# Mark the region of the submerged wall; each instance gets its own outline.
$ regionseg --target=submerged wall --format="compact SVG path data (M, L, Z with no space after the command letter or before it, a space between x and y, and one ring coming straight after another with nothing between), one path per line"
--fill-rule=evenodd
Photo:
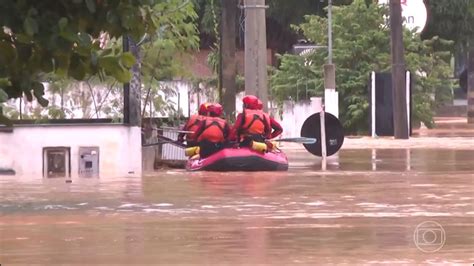
M66 167L72 178L78 178L81 164L87 168L97 167L99 177L116 176L141 176L142 170L141 128L137 127L130 127L120 124L72 124L68 125L16 125L12 132L0 132L0 168L14 170L15 174L20 176L25 175L42 178L44 174L44 168L47 167L48 160L45 156L45 147L59 147L68 151L70 160ZM84 163L84 155L81 160L80 147L96 149L92 154L97 157L98 165L90 163ZM50 159L49 164L57 164L56 159Z

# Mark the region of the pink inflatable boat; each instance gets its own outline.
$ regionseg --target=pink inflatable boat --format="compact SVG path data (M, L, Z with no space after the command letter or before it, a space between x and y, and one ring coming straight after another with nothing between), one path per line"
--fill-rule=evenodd
M186 169L190 171L196 171L200 170L211 171L284 171L288 170L288 161L286 155L281 151L261 153L247 148L227 148L215 153L208 157L203 159L198 158L196 159L189 159L186 165Z

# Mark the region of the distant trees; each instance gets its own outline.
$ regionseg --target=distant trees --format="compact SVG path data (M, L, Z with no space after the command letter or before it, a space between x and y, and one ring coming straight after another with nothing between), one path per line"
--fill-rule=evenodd
M455 49L457 61L457 66L462 68L457 70L463 70L460 76L460 85L467 94L468 102L468 123L474 123L474 25L474 1L470 0L459 0L455 1L445 0L430 0L429 3L431 13L431 17L427 31L425 31L424 36L429 36L438 35L444 38L455 41Z
M354 132L366 131L368 127L368 88L369 72L374 71L390 71L390 48L389 29L384 18L388 10L384 7L375 4L367 5L363 0L355 0L351 5L334 7L333 14L333 60L336 66L336 82L340 100L340 118L347 131ZM436 37L423 41L418 34L405 29L404 36L407 69L416 75L413 101L414 107L413 114L415 119L423 122L428 126L432 125L432 112L435 102L432 97L437 94L443 95L446 91L450 92L452 85L450 78L451 72L449 64L451 56L450 50L452 42ZM287 54L280 56L281 64L271 77L272 95L279 102L290 98L294 99L323 94L323 65L327 60L327 48L321 48L305 56ZM293 28L310 40L321 45L327 45L327 18L312 15L305 17L305 22Z
M466 46L470 40L474 39L474 1L468 0L458 0L454 1L450 0L428 0L428 4L430 15L428 23L422 35L423 38L430 38L434 36L439 36L442 38L454 41L456 46L462 45Z

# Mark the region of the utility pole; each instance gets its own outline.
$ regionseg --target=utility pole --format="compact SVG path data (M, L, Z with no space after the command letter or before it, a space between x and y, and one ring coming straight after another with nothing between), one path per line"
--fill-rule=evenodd
M468 86L467 93L467 120L468 124L474 124L474 43L469 45L470 47L468 53L468 59L467 78L467 82Z
M129 124L130 120L130 84L131 83L127 82L123 84L124 95L123 93L123 123L125 124ZM122 39L123 52L129 52L130 48L129 45L128 36L123 34Z
M407 118L406 88L405 77L406 73L404 56L403 35L402 27L401 4L400 0L390 0L390 21L391 37L392 75L392 86L394 126L394 135L395 139L408 139L409 137Z
M338 92L336 92L335 67L332 60L332 4L332 0L328 0L328 63L322 67L324 67L324 85L325 89L324 94L324 101L325 111L330 113L339 118L339 111Z
M222 102L227 118L234 117L235 109L236 83L236 74L237 74L235 57L236 47L236 28L235 24L237 9L237 0L221 0L221 6L222 8L220 24L221 25L220 32L221 39L220 42L220 69L219 73L223 90L222 97Z
M260 98L264 105L264 110L267 110L268 97L267 78L267 58L265 9L269 7L265 5L265 0L244 0L245 18L245 93L254 95Z
M131 67L132 77L130 83L124 83L124 118L123 122L131 126L136 126L141 127L141 72L140 74L141 64L140 47L134 42L130 36L123 35L123 49L125 53L129 51L136 57L136 63Z
M332 0L328 0L328 64L332 64Z

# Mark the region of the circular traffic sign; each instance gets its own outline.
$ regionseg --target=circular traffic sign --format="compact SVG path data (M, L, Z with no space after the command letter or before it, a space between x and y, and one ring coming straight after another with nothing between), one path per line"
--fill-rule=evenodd
M333 115L329 113L325 112L326 151L328 156L335 154L342 146L344 141L344 131L342 126L339 120ZM307 151L313 154L318 156L322 156L321 139L321 128L320 113L315 113L306 119L301 129L301 137L316 138L316 143L312 144L303 144Z

